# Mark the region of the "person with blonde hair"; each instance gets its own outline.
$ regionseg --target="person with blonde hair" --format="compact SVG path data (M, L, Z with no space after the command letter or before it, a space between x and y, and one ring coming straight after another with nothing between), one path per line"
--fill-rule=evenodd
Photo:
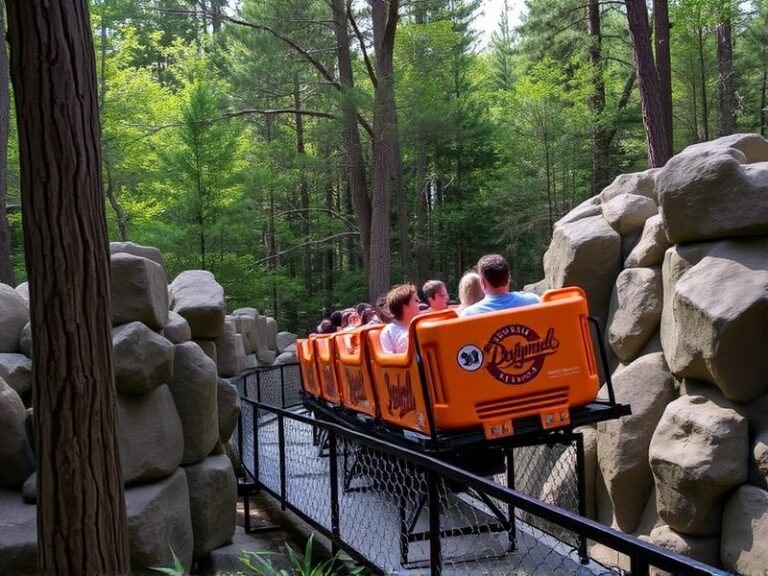
M382 350L387 353L401 353L406 351L408 346L408 327L411 321L419 312L419 300L415 286L408 284L394 286L386 295L386 304L393 317L392 321L383 328L379 336Z
M480 275L473 271L468 271L459 281L458 289L460 304L459 309L461 310L483 299L485 295L483 289Z

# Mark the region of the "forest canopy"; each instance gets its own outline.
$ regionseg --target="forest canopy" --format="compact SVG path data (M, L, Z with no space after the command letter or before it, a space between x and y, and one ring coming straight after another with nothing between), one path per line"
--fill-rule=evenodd
M541 259L556 220L625 172L646 170L687 145L737 131L766 133L768 121L768 1L690 0L605 2L577 0L526 0L521 24L512 24L509 1L489 42L481 44L473 23L482 7L480 0L239 0L93 0L90 5L99 89L103 175L110 239L154 245L163 251L170 279L184 269L200 268L212 271L228 293L230 307L252 306L279 319L281 328L301 332L316 324L323 310L376 299L393 283L442 278L454 297L457 279L484 253L498 251L509 257L516 289L542 278ZM4 144L8 163L2 191L7 215L0 212L0 273L8 284L25 280L19 200L19 151L13 108L4 97L10 120Z

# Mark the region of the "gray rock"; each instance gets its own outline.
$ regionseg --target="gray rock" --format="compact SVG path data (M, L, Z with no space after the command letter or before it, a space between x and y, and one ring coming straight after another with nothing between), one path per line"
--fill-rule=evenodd
M607 202L616 197L627 194L639 195L647 197L656 201L657 197L655 187L655 176L658 172L658 169L652 169L637 173L623 174L616 177L613 182L602 191L599 196L601 202Z
M634 359L658 329L662 310L662 281L661 270L657 268L633 268L623 270L617 278L609 309L607 325L608 341L616 355L622 362L628 362Z
M166 324L163 328L163 334L168 340L174 344L177 344L190 341L192 337L190 328L188 322L182 316L171 310L168 314L168 320Z
M273 364L274 365L288 364L297 362L297 356L295 350L292 352L284 352L275 357Z
M709 253L681 276L673 288L672 307L675 334L665 342L665 334L662 329L662 342L673 373L677 376L705 380L716 384L727 398L743 402L751 401L768 391L768 357L760 343L768 339L768 325L765 321L768 308L768 241L753 241L723 242L713 246Z
M164 268L164 260L161 251L154 247L141 245L130 242L110 242L110 254L125 253L149 259L155 262L159 265Z
M32 387L32 362L29 358L22 354L12 353L0 353L0 377L17 392L22 399L27 399L31 397Z
M22 353L28 357L32 359L32 334L31 323L27 322L24 326L21 332L19 346Z
M186 476L183 470L178 469L175 473L167 479L155 483L126 488L125 496L128 524L131 569L135 572L153 567L173 565L172 549L188 572L192 563L193 539L188 490Z
M633 194L622 194L602 203L602 214L606 221L621 235L625 236L641 232L647 219L659 213L655 200L644 196Z
M237 424L241 409L239 396L235 387L227 380L219 378L217 386L217 399L219 430L219 438L222 444L226 444L232 435Z
M670 246L663 224L662 218L660 214L656 214L646 220L640 237L637 243L627 257L624 264L625 268L648 267L659 265L663 262L665 252Z
M215 365L196 344L191 342L175 345L174 377L168 382L182 425L184 437L184 451L182 465L197 463L211 453L219 438L217 398L217 377Z
M265 328L264 335L267 348L272 351L277 351L277 336L278 330L277 323L275 319L270 317L266 317Z
M587 294L590 312L604 323L608 309L612 286L621 268L621 237L598 215L560 226L555 227L552 241L544 257L544 269L549 288L576 285L582 287Z
M768 489L768 430L762 430L756 436L752 444L750 462L750 474L749 479L750 483L763 489Z
M207 458L196 464L185 468L189 488L190 506L194 543L193 558L201 558L217 547L228 544L231 540L235 530L235 523L237 496L237 484L233 469L229 459L225 454Z
M630 533L636 530L653 485L653 478L648 460L649 445L657 425L667 405L675 396L674 381L661 352L641 357L618 373L613 381L617 402L632 405L632 414L619 419L600 422L597 426L597 445L598 463L612 503L615 523L622 531Z
M0 490L0 546L0 574L24 576L37 574L37 534L36 507L25 503L19 493L15 491Z
M11 287L5 284L0 284L0 326L2 326L2 330L0 330L0 352L14 353L19 351L19 344L21 332L24 326L29 320L29 313L27 301L15 290Z
M28 443L25 424L26 418L26 411L20 396L5 381L0 378L0 488L20 488L23 483L33 471L32 455Z
M218 356L216 344L216 340L198 339L192 340L205 354L209 358L217 365Z
M176 277L169 287L171 298L171 309L185 318L189 324L193 339L201 338L214 339L220 336L224 326L225 308L224 291L211 272L201 270L184 271Z
M699 537L683 534L676 532L666 525L662 525L653 529L650 535L650 542L658 546L697 560L711 566L716 566L720 564L720 537Z
M37 473L33 472L22 485L22 497L25 503L30 504L36 504L37 500Z
M236 330L241 336L243 340L244 350L246 354L253 354L261 345L258 333L258 324L256 316L249 316L244 313L237 315L233 315L236 325Z
M764 574L768 565L768 512L768 491L749 485L743 485L737 489L726 504L723 515L721 548L720 554L724 569L745 575Z
M167 281L163 267L153 260L122 252L111 255L112 315L112 325L118 325L136 321L142 322L150 328L159 330L167 323L168 307Z
M245 369L245 364L246 358L242 337L236 331L235 318L229 315L225 320L225 324L221 335L216 341L216 357L219 376L227 378L235 376Z
M656 178L661 211L670 243L685 243L722 238L762 235L768 234L768 163L747 164L747 158L743 152L733 146L734 141L716 141L690 146L670 160Z
M115 379L117 391L127 394L144 394L169 380L173 376L174 356L174 345L165 338L152 331L140 322L132 322L113 328L112 333Z
M719 406L702 396L682 396L668 405L654 433L649 450L649 457L656 484L659 515L676 532L698 536L715 535L720 532L723 507L730 491L747 480L749 443L747 421L733 410Z
M123 475L123 480L126 485L149 482L168 477L177 469L181 462L184 450L184 435L173 397L167 385L162 385L146 394L140 395L118 394L117 400L118 426L118 444Z
M19 284L15 287L16 292L22 296L28 304L30 298L29 293L29 287L28 282L24 282Z
M564 216L556 222L556 225L562 225L577 221L582 219L602 214L599 197L594 196L589 198L571 210Z
M286 349L289 345L293 344L297 341L298 337L297 335L286 331L282 331L277 333L276 344L278 354L281 354L286 351Z

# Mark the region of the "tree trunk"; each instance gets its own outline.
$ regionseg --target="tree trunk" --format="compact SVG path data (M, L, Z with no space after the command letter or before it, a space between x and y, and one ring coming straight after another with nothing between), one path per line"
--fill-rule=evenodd
M11 234L6 212L7 176L7 158L9 134L9 97L8 74L8 63L5 43L4 41L0 43L0 282L15 287L16 283L11 254ZM4 8L0 3L0 31L5 33Z
M644 129L646 138L649 167L662 167L672 155L667 132L670 128L665 124L663 108L661 102L659 81L651 47L650 30L645 0L625 0L626 9L633 51L633 58L636 69L639 86Z
M671 62L670 45L670 28L668 8L668 0L653 0L654 31L656 66L659 83L659 91L664 124L666 128L667 146L671 153L673 149L673 119Z
M699 26L698 33L698 44L699 66L699 76L702 105L702 123L701 128L703 132L699 134L699 139L705 141L709 141L709 108L707 95L706 78L704 56L704 40L703 42L704 33L703 28Z
M609 172L609 146L608 133L603 122L606 98L603 76L601 23L600 18L600 9L598 0L588 0L587 9L588 13L587 24L587 31L590 41L588 53L588 60L592 69L592 94L588 100L594 116L592 132L592 186L591 195L596 195L608 184Z
M734 106L735 96L733 78L732 30L730 17L726 16L716 27L718 74L718 101L719 107L717 137L733 134L736 130L736 126Z
M38 560L40 574L129 574L129 558L124 497L116 433L117 426L112 364L111 297L108 246L100 162L98 105L95 63L86 0L61 0L57 2L14 0L7 3L11 64L19 131L23 226L30 295L30 312L33 334L34 415L38 482Z
M368 195L364 160L357 122L357 111L353 91L354 86L347 23L347 9L344 0L332 0L333 15L339 78L341 89L341 105L343 129L342 138L347 166L348 178L361 237L363 261L370 288L371 234L371 203ZM373 294L368 295L373 300Z
M394 44L399 4L398 0L381 1L369 0L372 8L372 18L373 36L376 55L376 76L377 86L375 91L373 137L373 190L369 290L372 301L387 292L390 286L390 257L389 234L390 196L395 166L393 166L395 136L397 131L395 109L393 63Z
M416 248L418 272L418 282L420 286L428 279L429 269L429 210L428 197L429 191L427 179L427 167L426 138L420 134L417 138L415 186L417 194L416 211Z
M294 107L296 111L295 117L296 131L296 144L298 156L301 159L305 158L306 153L305 151L303 117L301 113L302 101L300 95L300 86L298 75L294 75ZM302 218L302 232L304 236L304 241L308 240L310 236L310 223L309 210L310 206L309 195L309 187L302 167L300 174L300 197L301 207L303 211ZM308 244L304 249L303 259L304 267L303 273L305 289L311 293L312 285L311 247Z

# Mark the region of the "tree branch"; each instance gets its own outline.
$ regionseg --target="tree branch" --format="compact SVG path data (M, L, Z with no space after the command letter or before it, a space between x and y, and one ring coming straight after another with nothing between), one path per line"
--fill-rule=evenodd
M357 38L370 79L375 90L377 86L377 78L372 64L368 55L363 36L357 24L352 11L352 0L348 0L346 4L347 8L347 17L351 24Z
M262 264L279 258L296 250L309 246L317 246L334 240L338 238L352 236L359 236L359 232L355 231L348 231L335 234L320 239L307 241L278 252L261 259L253 263L253 266L257 266Z

